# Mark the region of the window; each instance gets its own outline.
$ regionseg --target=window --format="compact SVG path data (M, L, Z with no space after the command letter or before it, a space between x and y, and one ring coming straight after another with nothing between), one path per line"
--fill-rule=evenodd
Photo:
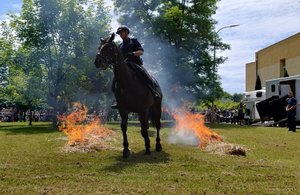
M275 92L276 91L276 87L275 84L272 84L271 87L271 92Z
M286 68L286 59L281 59L280 62L280 77L284 77L285 76Z
M262 97L262 92L257 92L256 95L256 97Z

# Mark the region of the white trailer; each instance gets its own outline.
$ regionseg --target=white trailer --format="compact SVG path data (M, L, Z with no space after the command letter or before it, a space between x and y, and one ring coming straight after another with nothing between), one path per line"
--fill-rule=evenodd
M243 93L243 103L244 103L246 108L245 117L249 117L251 123L254 122L260 121L260 117L258 112L256 106L257 103L266 99L266 91L264 87L263 89L259 90L250 91L246 92Z
M300 75L295 75L297 76L285 77L276 79L268 80L266 82L266 100L262 101L257 104L257 108L262 122L263 121L264 121L272 119L276 122L279 122L284 121L285 117L286 119L286 114L285 107L287 103L286 100L288 92L292 91L294 94L298 102L300 101ZM296 113L296 119L297 123L300 123L300 108L298 105Z

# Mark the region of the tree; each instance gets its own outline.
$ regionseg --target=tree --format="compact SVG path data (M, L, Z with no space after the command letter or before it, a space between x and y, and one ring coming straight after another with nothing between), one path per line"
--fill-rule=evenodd
M238 93L234 93L232 97L232 100L235 102L241 102L241 101L243 98L243 94Z
M289 77L289 76L288 72L286 68L284 68L284 77Z
M191 94L199 98L204 98L213 99L221 96L223 91L220 85L220 80L217 74L217 65L223 62L225 59L221 57L216 59L216 67L213 60L212 53L214 48L221 50L228 49L229 46L220 42L218 36L214 31L214 26L216 22L211 18L217 9L215 0L195 1L190 1L184 0L179 2L174 0L170 1L164 0L160 1L154 0L149 1L115 0L115 7L120 16L119 22L130 26L132 31L143 41L146 53L144 58L146 63L151 63L152 69L159 81L168 87L164 88L175 89L176 93L180 93L179 97L188 98L183 94Z
M261 79L260 79L259 75L257 75L255 87L255 90L259 90L262 89L261 83Z
M14 54L13 43L15 39L13 36L12 30L10 29L8 24L6 23L8 22L3 21L0 25L1 26L0 35L0 46L1 44L0 51L0 85L1 87L5 87L8 83L9 77L9 66L11 65Z
M5 22L1 24L3 28L1 32L0 40L2 44L0 56L1 67L5 70L5 82L1 81L6 85L2 85L1 92L1 99L5 102L9 102L8 104L6 103L5 107L15 107L18 111L22 106L24 113L28 108L31 114L32 109L39 106L43 103L45 103L46 98L45 83L45 71L41 69L42 67L36 65L39 63L39 57L36 52L29 49L20 45L16 36L12 28ZM32 124L32 120L30 120L30 125ZM32 119L32 115L30 115L30 119Z
M45 71L44 79L47 86L47 102L53 109L55 114L66 110L68 103L78 98L78 94L83 94L83 91L99 88L95 82L100 80L96 78L97 72L94 71L93 61L99 41L99 36L104 36L108 34L110 20L108 16L108 10L104 5L103 0L49 0L45 1L41 0L30 0L24 1L20 16L14 16L12 25L15 29L23 47L31 51L40 60L33 64L33 69L41 69ZM56 125L56 115L53 118L53 125ZM102 85L102 89L109 87L106 85Z
M16 103L28 109L29 113L29 125L32 125L33 114L33 110L39 107L44 104L45 104L47 95L47 86L46 77L47 73L43 66L38 66L39 62L39 56L37 52L31 51L26 48L20 47L17 51L16 55L15 60L16 67L13 68L14 72L10 77L10 85L14 86L14 88L19 95L15 98ZM24 66L20 65L24 64Z

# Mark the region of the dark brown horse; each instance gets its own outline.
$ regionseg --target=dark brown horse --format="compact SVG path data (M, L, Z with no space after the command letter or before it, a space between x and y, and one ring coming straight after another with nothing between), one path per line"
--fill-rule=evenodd
M150 154L150 141L148 133L149 123L150 116L157 129L156 146L156 151L161 151L162 147L160 143L160 138L159 134L161 126L160 120L161 116L161 110L162 94L158 85L158 90L160 94L160 98L154 98L150 89L143 79L135 69L134 66L139 67L136 65L132 65L128 64L122 55L121 51L113 41L115 36L113 32L111 36L105 39L101 39L101 43L96 56L95 63L96 67L104 70L112 66L117 84L115 95L118 105L118 109L122 120L121 123L121 127L123 135L123 157L126 158L130 155L130 150L128 149L127 128L128 116L129 112L138 113L141 126L141 133L145 142L146 154Z

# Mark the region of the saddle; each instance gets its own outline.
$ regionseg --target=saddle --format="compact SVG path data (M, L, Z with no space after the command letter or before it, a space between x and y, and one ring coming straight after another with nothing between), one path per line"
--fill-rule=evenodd
M150 90L154 97L154 99L158 99L162 98L162 94L161 90L157 81L154 77L150 75L144 67L132 62L127 62L128 67L134 72L135 72L137 77L141 79L140 80L146 84L146 85ZM115 90L115 84L116 82L114 78L112 89L113 93Z
M150 75L144 67L132 62L128 62L127 65L128 63L129 68L133 70L136 73L137 77L141 78L141 79L147 86L151 91L153 94L155 99L163 97L162 96L162 95L159 85L157 81L154 77Z

